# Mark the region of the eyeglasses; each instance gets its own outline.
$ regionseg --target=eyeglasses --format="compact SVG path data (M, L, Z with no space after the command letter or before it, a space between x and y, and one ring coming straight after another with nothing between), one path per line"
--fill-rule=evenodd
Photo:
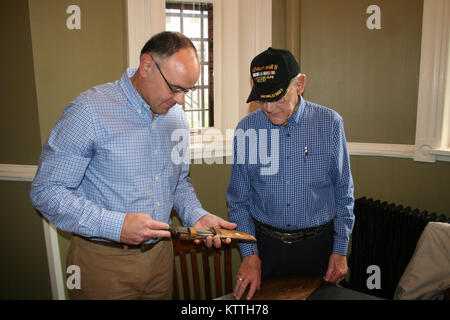
M173 88L169 83L163 74L159 66L156 61L152 58L159 72L166 83L168 87L172 94L174 94L174 95L183 93L186 94L190 92L195 91L196 88L194 87L195 88L186 89L181 87L177 88Z

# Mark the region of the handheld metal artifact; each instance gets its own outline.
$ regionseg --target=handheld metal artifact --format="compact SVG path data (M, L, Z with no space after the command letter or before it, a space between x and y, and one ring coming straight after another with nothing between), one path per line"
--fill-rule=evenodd
M209 236L218 236L222 239L229 238L233 240L238 240L245 241L256 242L256 239L251 235L247 233L239 231L220 228L215 227L211 227L210 230L199 230L195 228L191 227L182 227L171 225L168 230L171 233L172 237L178 237L182 239L192 240L199 239L204 239Z

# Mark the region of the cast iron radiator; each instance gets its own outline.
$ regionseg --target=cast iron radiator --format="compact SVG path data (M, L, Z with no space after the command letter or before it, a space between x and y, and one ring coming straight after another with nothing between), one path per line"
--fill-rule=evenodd
M351 251L348 262L350 277L350 282L343 285L355 290L386 299L392 299L397 285L413 254L418 240L427 223L433 221L450 223L446 216L401 206L363 197L355 200L354 212L355 216L355 223L351 240ZM369 289L367 283L370 276L375 275L373 268L367 270L369 266L379 266L380 288Z

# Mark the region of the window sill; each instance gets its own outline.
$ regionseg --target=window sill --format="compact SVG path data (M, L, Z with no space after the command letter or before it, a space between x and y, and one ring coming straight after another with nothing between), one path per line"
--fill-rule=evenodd
M349 142L348 145L349 152L351 156L374 156L387 157L402 158L413 159L414 155L415 145L393 144L364 143Z
M441 148L437 149L434 149L430 151L430 154L436 156L436 160L439 161L443 161L450 162L450 148Z

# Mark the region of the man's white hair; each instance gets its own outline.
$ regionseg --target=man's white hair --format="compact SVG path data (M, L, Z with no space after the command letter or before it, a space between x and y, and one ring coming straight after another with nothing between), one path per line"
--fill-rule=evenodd
M298 84L300 77L303 74L299 73L296 76L291 79L289 86L292 86L290 85L294 86Z

